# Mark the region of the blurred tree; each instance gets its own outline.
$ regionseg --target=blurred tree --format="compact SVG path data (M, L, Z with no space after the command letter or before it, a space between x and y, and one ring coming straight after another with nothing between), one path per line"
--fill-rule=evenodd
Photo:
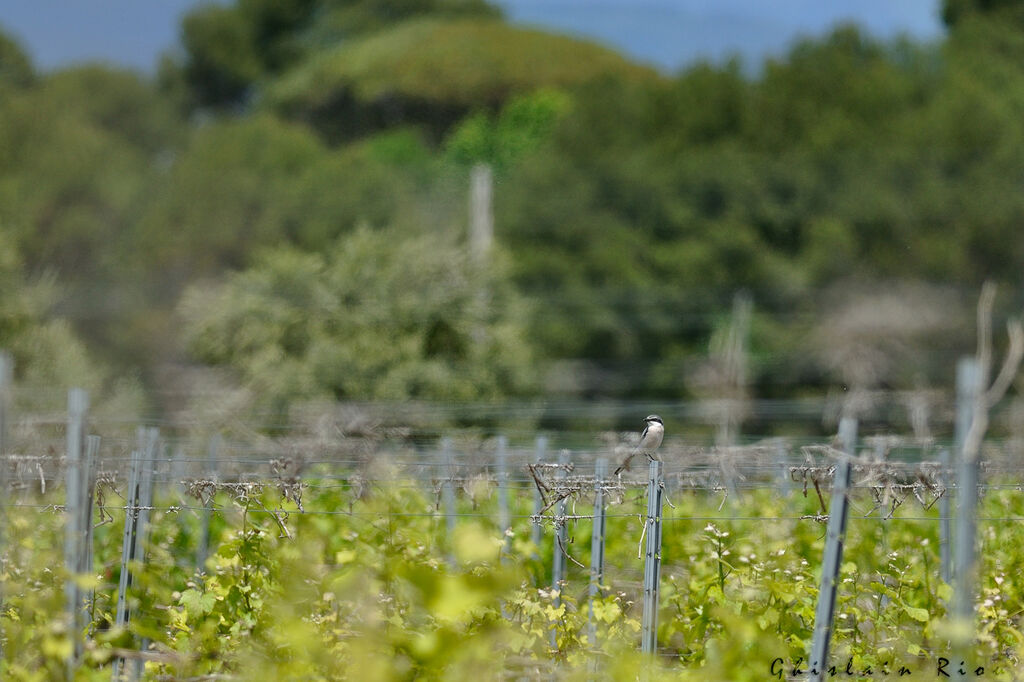
M678 90L668 83L649 87L607 80L581 90L570 113L559 123L551 146L527 157L510 172L497 201L497 233L516 256L514 274L523 291L544 301L536 310L535 327L539 344L555 358L587 358L620 377L601 376L594 390L624 391L638 395L658 390L677 395L684 391L679 375L661 371L648 358L675 357L704 343L708 329L700 317L730 301L734 287L745 285L758 289L784 273L781 257L762 241L746 213L757 186L756 158L730 145L719 148L681 144L672 131L686 131L690 108L701 109L703 102L675 102L692 84ZM707 128L698 123L690 129L706 141ZM728 110L736 106L725 96L720 104ZM700 112L705 121L714 119L714 114Z
M132 73L91 66L37 75L21 47L0 35L0 221L29 273L52 272L67 293L49 313L74 311L76 328L97 350L152 366L179 352L178 322L169 312L190 283L189 319L200 320L200 280L228 278L208 304L304 368L314 362L303 336L343 338L288 316L276 332L279 296L245 299L242 282L293 281L325 297L313 280L360 269L345 254L361 252L381 279L366 276L358 285L412 300L381 305L417 325L364 337L345 328L354 349L369 348L365 367L340 340L317 344L319 364L354 368L343 378L276 371L260 350L216 355L206 337L232 343L233 330L204 317L191 328L194 348L212 362L235 368L254 386L266 370L275 395L444 395L495 395L528 389L480 369L466 342L467 317L438 312L437 324L417 316L431 306L408 292L428 292L440 262L457 252L456 239L427 239L465 224L468 166L484 160L496 168L496 235L510 262L496 279L537 303L512 326L526 325L539 358L561 362L557 385L586 395L687 396L691 356L702 351L738 288L750 291L756 305L751 337L753 386L776 395L824 385L842 374L799 340L815 337L806 318L820 315L820 292L864 281L868 299L897 281L942 281L969 288L987 277L1016 281L1024 261L1024 241L1017 238L1024 206L1024 31L1014 15L1021 3L949 0L949 37L934 45L876 41L851 26L799 44L755 75L737 63L696 66L670 79L596 45L501 24L492 8L476 0L240 0L198 9L183 24L183 57L167 57L162 91ZM181 115L181 103L233 110L236 116ZM447 290L447 300L463 301L479 282L456 268L470 285ZM425 271L417 275L412 247L427 249ZM418 340L381 349L385 333ZM250 318L233 317L227 307L244 299ZM477 393L462 377L482 372Z
M233 5L204 5L186 15L182 24L182 42L185 53L183 62L164 61L164 82L174 82L173 72L178 69L191 94L192 101L196 106L235 107L246 103L255 84L298 63L317 51L411 17L424 14L494 16L499 12L482 0L239 0Z
M659 79L655 71L632 63L611 50L570 38L506 25L498 21L475 19L445 20L428 18L411 20L325 52L306 61L267 87L267 105L287 118L309 122L330 141L341 142L390 126L419 124L440 140L452 126L473 110L496 110L512 97L545 88L561 89L577 86L611 74L641 82ZM545 106L539 98L534 105Z
M0 30L0 87L7 85L13 85L19 87L24 87L30 85L35 77L34 70L30 58L21 45L11 36Z
M510 99L497 115L492 115L486 110L479 111L469 116L458 125L445 142L446 155L456 163L466 166L485 162L498 170L507 168L526 154L542 147L548 140L559 117L570 108L570 95L560 90L542 89L535 92Z
M0 222L17 248L27 273L46 272L58 282L62 293L46 314L67 316L74 324L75 335L89 341L94 354L127 371L147 350L122 343L124 331L136 325L134 317L152 308L138 253L127 247L134 242L138 217L161 170L170 163L185 134L185 124L155 87L135 73L98 66L85 66L57 71L35 78L26 86L0 96Z
M532 352L522 325L522 303L494 269L487 273L474 272L462 247L446 234L425 233L415 236L361 228L339 240L322 255L287 249L269 250L255 267L230 276L220 287L194 286L186 292L180 308L191 353L202 362L233 369L260 407L281 410L294 400L326 399L387 399L484 400L529 392L533 386Z
M1006 19L1011 18L1020 23L1024 22L1024 3L1020 0L942 0L942 19L947 26L953 27L974 15L983 14L992 17L996 16Z
M162 173L137 225L137 241L127 247L146 269L162 273L158 283L167 300L174 299L188 280L251 265L254 254L269 247L294 245L317 252L330 248L338 236L350 232L360 223L376 226L396 224L422 229L464 214L463 188L459 187L456 202L446 180L449 174L433 157L414 129L398 130L367 138L360 143L333 150L327 148L306 128L263 115L210 124L198 130L170 168Z
M435 157L416 129L398 129L367 138L359 143L328 151L293 179L274 217L283 225L289 242L310 250L321 251L330 248L339 235L348 233L359 224L373 226L400 225L419 230L450 223L464 214L464 187L454 186L455 178Z
M885 281L915 277L973 284L983 271L1013 278L1011 265L1024 258L1010 232L1020 196L1006 185L1020 176L1021 111L1017 103L1019 76L1012 64L1000 69L998 56L973 56L897 42L885 46L846 26L824 39L799 43L786 58L770 63L761 79L744 79L736 65L697 67L668 84L610 80L575 91L573 106L544 147L527 156L509 173L497 198L497 231L515 256L515 279L524 292L541 300L534 323L539 343L555 358L587 358L620 380L601 374L600 386L620 391L686 393L682 368L672 360L702 347L716 312L725 308L736 288L751 290L762 316L778 316L778 324L754 324L754 348L792 348L795 311L814 311L817 290L852 277ZM773 358L771 373L817 381L787 363L805 364L791 349L791 360Z
M18 408L25 410L51 409L62 406L66 387L81 387L90 391L95 405L104 414L114 414L123 419L129 419L145 410L139 383L128 375L114 380L109 370L95 359L69 323L54 314L65 293L52 274L44 274L31 278L25 275L16 242L11 233L0 224L0 349L10 353L14 359L17 383L32 390L20 392Z
M100 378L94 367L83 361L86 354L80 342L74 338L67 324L60 322L47 323L44 318L51 310L57 298L56 282L52 276L43 276L32 282L26 280L15 241L7 230L0 228L0 323L0 347L12 353L20 376L42 383L48 380L68 380L93 387L100 383Z
M502 13L499 7L484 0L328 0L325 4L325 11L309 27L304 37L315 48L332 47L354 37L371 33L415 17L429 15L444 19L471 17L496 19L501 17Z
M13 233L29 268L53 267L65 281L89 281L92 286L122 266L115 246L130 232L136 204L155 165L177 144L182 127L154 89L137 75L101 67L83 67L54 73L38 80L34 85L0 100L0 218Z
M96 65L87 65L60 70L48 75L40 85L40 98L46 101L46 106L56 111L73 111L76 116L106 133L114 134L159 163L161 157L173 152L183 142L186 132L184 123L150 82L135 72Z
M159 186L145 206L137 227L136 241L128 248L142 258L143 266L161 271L160 287L172 300L189 279L247 265L254 250L282 242L288 237L279 208L299 176L321 160L324 151L315 137L305 130L264 116L212 124L198 129L172 166L163 172Z
M1024 23L1011 21L1001 13L977 13L954 25L944 49L946 69L923 117L928 140L919 140L922 148L928 143L930 152L922 165L928 167L934 179L933 189L917 209L928 214L942 229L938 236L948 244L955 244L956 272L966 279L979 283L992 276L1017 281L1024 252L1024 246L1017 237L1024 212L1024 198L1015 188L1024 169ZM939 250L934 242L927 245L933 253Z
M205 5L186 16L182 23L182 43L187 55L182 71L183 80L191 89L194 104L198 106L222 105L237 105L243 102L251 85L262 75L262 65L252 26L241 19L239 8L213 5ZM172 69L177 66L174 62L163 62L163 68Z

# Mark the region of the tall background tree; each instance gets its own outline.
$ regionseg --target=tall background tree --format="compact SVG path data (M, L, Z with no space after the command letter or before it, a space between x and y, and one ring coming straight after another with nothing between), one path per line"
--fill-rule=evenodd
M59 320L103 362L142 375L159 410L175 407L159 388L175 370L205 368L243 388L265 387L274 409L313 398L688 398L701 392L698 376L712 337L726 325L737 290L752 297L749 379L753 398L822 395L845 381L821 321L853 338L876 338L884 324L859 314L835 321L836 310L861 311L899 291L930 304L904 309L901 330L943 330L912 338L925 361L871 385L897 389L945 382L953 356L970 346L963 304L984 279L996 278L1021 291L1024 146L1024 2L951 0L943 6L949 33L934 44L876 40L851 25L797 44L754 70L736 62L662 74L597 45L506 24L496 9L477 0L240 0L201 8L183 19L181 47L165 59L157 79L93 64L41 74L14 40L0 37L0 228L17 250L20 283L45 275L64 293L40 312L40 322ZM470 276L463 268L470 168L482 161L495 172L495 269ZM487 319L473 323L472 290L492 291ZM894 368L906 346L871 342ZM465 331L475 323L498 345L476 347ZM392 328L373 317L383 310L397 320Z

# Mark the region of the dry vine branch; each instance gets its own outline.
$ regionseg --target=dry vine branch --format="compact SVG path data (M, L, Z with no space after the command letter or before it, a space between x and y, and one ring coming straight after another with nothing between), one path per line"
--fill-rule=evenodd
M979 389L976 395L971 425L965 438L962 455L965 461L977 461L983 439L989 423L989 411L1003 396L1017 374L1024 354L1024 328L1018 318L1012 318L1007 323L1007 331L1009 339L1009 347L998 375L992 385L986 388L992 364L992 311L996 290L995 285L990 282L985 282L979 299L977 316L978 336L977 358L979 377Z
M543 502L547 502L545 493L550 491L547 485L543 483L541 478L538 474L537 469L538 465L530 464L526 466L531 475Z
M569 554L563 544L560 534L556 532L555 536L558 546L564 556L581 568L588 568L581 563Z

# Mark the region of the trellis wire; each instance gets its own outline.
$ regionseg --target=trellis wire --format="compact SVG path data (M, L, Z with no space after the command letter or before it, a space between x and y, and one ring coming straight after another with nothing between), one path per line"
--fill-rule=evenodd
M605 491L614 484L623 491L643 483L630 480L613 484L605 481L605 472L596 466L593 477L569 475L571 469L568 453L566 449L560 456L559 466L551 468L557 472L553 493L558 501L551 517L558 529L552 554L561 565L554 564L552 585L555 598L559 600L565 577L568 522L590 517L594 522L591 550L591 598L599 594L600 578L603 572L603 543L597 542L598 524L603 529L604 519L634 517L636 514L606 514L603 503ZM156 429L140 431L138 444L130 456L131 469L126 496L126 543L123 548L130 546L130 551L123 551L121 580L126 582L124 589L119 585L117 625L126 626L129 619L126 597L131 581L131 561L142 561L144 557L146 521L150 512L160 510L171 512L189 510L212 513L210 498L201 506L180 505L158 506L152 502L152 484L156 482L188 484L175 475L162 478L156 476L158 463L162 462ZM812 483L817 486L830 482L836 487L845 476L848 491L857 488L869 489L877 496L935 494L933 501L947 499L949 486L941 485L947 470L932 463L919 464L916 470L889 462L870 462L858 461L852 465L847 457L848 469L843 476L842 467L819 466L812 464L787 467L787 483L803 481L805 489ZM98 462L99 438L91 435L86 440L85 462L76 459L73 453L81 450L81 437L77 446L71 443L74 433L85 433L74 426L76 409L69 400L68 451L63 463L68 483L66 510L69 528L76 524L87 531L92 526L87 520L92 506L88 498L92 487L88 477L95 467L88 463L90 451ZM654 497L660 498L665 486L672 484L697 490L723 492L729 488L724 467L699 466L673 472L669 477L658 463L658 483ZM495 485L499 499L505 498L504 506L499 502L498 526L503 532L510 527L512 518L523 519L539 515L512 515L507 506L509 490L530 479L510 476L506 467L507 439L498 438L495 453L497 464L494 475L485 479ZM456 513L454 503L456 483L469 481L471 472L464 475L456 468L451 438L443 440L442 451L446 453L441 489L447 491L445 504L446 528L452 537L455 518L461 516L488 517L488 514ZM773 464L752 466L750 471L767 476L769 481L751 480L745 487L779 487L779 482L771 470L777 471L782 461L780 444L776 442L769 448L774 454ZM567 506L568 495L593 490L595 497L594 513L590 515L569 514ZM288 513L305 514L345 514L355 517L361 516L359 512L335 510L269 508L251 509L251 513L267 513L277 516ZM659 531L653 532L654 526L645 524L648 543L660 538L660 523L695 519L720 519L729 517L663 517L659 508L653 515L648 508L648 520L656 520ZM642 645L651 642L645 650L656 651L656 597L658 580L653 580L654 607L649 610L653 621L645 631ZM86 551L77 553L77 558L69 561L69 573L82 573L92 569ZM824 446L807 446L801 450L807 458L822 454L830 456L836 452ZM736 519L767 520L797 520L810 518L805 515L786 517L749 516ZM268 464L268 460L256 458L226 458L227 462ZM3 468L5 473L9 462L28 462L28 455L6 456ZM961 481L958 487L961 491L970 488L977 495L977 469L974 484L966 485ZM714 449L715 456L721 454L764 451ZM660 560L660 542L647 555ZM912 483L904 482L909 471L920 478ZM546 441L539 438L536 447L542 452L546 451ZM241 477L266 476L256 472L241 472ZM118 677L125 663L119 660L115 665ZM178 458L184 461L206 461L208 470L212 469L208 460ZM296 479L299 487L318 485ZM590 641L596 645L596 629L591 629ZM908 519L937 520L930 517L902 517ZM342 465L358 464L360 460L355 459L350 462L340 461ZM830 522L839 516L833 510L828 517ZM897 505L893 504L885 518L889 518ZM394 513L395 516L414 516L418 514ZM868 512L887 509L883 504ZM833 492L833 502L842 497ZM973 532L959 535L973 538ZM284 484L281 476L277 475L277 482ZM103 461L116 461L115 456ZM861 477L853 481L855 472ZM0 506L31 506L6 504ZM1004 520L1024 520L1012 517ZM244 485L262 485L257 482ZM86 546L90 542L86 533ZM918 496L924 506L926 501Z
M436 517L436 513L383 511L363 512L343 510L303 510L279 507L253 507L245 509L246 515L266 515L282 517L299 516L341 516L355 519L364 518L411 518ZM829 515L757 515L735 516L725 512L715 515L662 516L663 523L683 523L695 521L720 521L783 522L806 521L827 523ZM185 512L202 512L206 507L183 504L168 505L152 505L144 508L140 506L134 507L135 511L145 510L170 514L179 514ZM63 512L63 505L15 503L0 505L5 508L32 509L41 512ZM1024 516L977 516L975 521L989 523L1024 523ZM940 522L937 516L921 516L901 515L898 520L910 522ZM483 512L475 513L461 512L456 517L470 519L491 519L494 515ZM607 519L637 519L637 513L607 513L603 516ZM850 518L860 521L889 521L885 517L874 515L851 515ZM593 518L589 513L564 516L565 521L589 520ZM124 506L111 507L107 505L95 507L104 513L114 510L124 511ZM533 521L537 516L530 514L511 515L513 519ZM226 509L214 508L213 513L223 513Z
M868 490L879 499L873 511L885 512L888 517L906 497L917 497L926 510L947 494L940 482L947 470L932 462L905 464L857 459L853 465L854 477L850 485L851 490ZM355 491L368 484L381 483L390 488L423 488L412 479L407 482L392 476L376 477L350 473L341 479L329 473L315 473L306 478L292 478L290 484L276 474L251 470L242 470L234 474L236 480L255 482L262 480L266 486L283 488L290 486L306 490L347 489ZM663 475L667 491L688 490L724 494L726 489L715 471L683 469ZM499 481L497 476L469 473L465 475L449 476L442 481L453 489L484 482L498 492L521 489L521 484L532 480L527 476L512 477ZM811 463L788 467L792 479L807 488L813 484L819 487L830 483L834 475L834 466ZM548 483L557 499L591 493L596 482L595 477L575 474L569 478L561 477ZM23 487L30 482L36 461L50 461L62 468L67 464L62 457L11 455L5 459L17 468L27 465L21 472ZM180 479L152 474L154 482L184 488L195 486L217 488L213 479ZM742 489L777 489L777 483L769 479L747 479ZM646 486L646 481L635 479L621 479L616 485L621 492ZM980 486L986 488L1024 489L1024 484L993 482ZM107 467L121 460L104 456L101 462L105 477L117 475ZM982 468L995 476L1012 471L985 462ZM44 493L48 481L55 480L51 472L37 481ZM808 453L827 455L836 451L826 447L817 450L805 449ZM155 465L163 461L159 458L142 457L145 465ZM758 468L750 468L748 476L764 476ZM564 517L557 513L552 518L557 521ZM544 465L556 471L559 465ZM490 465L483 463L480 470L486 470ZM207 500L209 496L203 495L196 499ZM580 514L577 518L590 518Z

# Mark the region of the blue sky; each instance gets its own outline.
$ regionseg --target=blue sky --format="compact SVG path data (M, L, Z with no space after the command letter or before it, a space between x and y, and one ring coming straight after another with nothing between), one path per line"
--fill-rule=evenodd
M767 55L779 54L800 35L820 35L842 21L855 21L877 36L888 38L904 33L925 41L942 35L938 0L499 0L512 21L593 39L670 72L704 58L717 62L737 53L751 66ZM86 60L97 60L152 72L159 54L176 46L178 22L182 13L199 3L189 0L0 0L0 26L15 35L29 50L37 66L47 70Z

